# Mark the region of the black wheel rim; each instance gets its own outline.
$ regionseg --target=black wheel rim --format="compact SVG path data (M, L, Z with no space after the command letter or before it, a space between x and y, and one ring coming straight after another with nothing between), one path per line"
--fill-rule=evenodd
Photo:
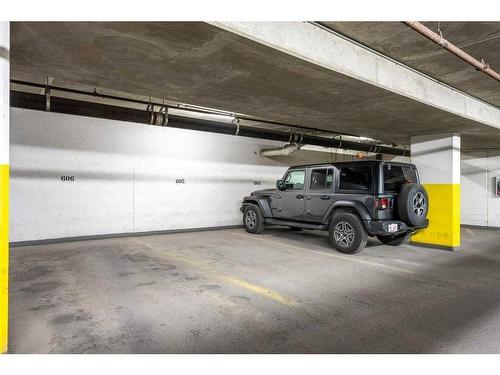
M417 217L421 217L424 215L426 207L426 202L424 194L421 192L417 192L413 198L412 203L412 208L413 212Z

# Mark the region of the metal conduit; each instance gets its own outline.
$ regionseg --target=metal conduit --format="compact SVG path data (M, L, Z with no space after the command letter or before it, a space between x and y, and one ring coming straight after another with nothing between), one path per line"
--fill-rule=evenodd
M48 92L55 91L98 98L144 105L163 106L167 108L185 110L197 113L206 114L224 115L228 116L233 114L227 111L218 110L205 108L197 106L182 104L174 105L153 100L148 101L144 100L102 93L95 90L93 92L83 90L44 84L33 82L11 79L9 83L30 87L34 87L47 90ZM304 131L314 131L341 134L356 137L356 135L334 130L327 131L322 129L304 126L300 126L281 122L268 120L240 114L234 115L240 119L256 122L296 129Z
M447 50L456 56L473 66L478 70L488 75L494 79L500 82L500 74L495 71L489 67L490 66L483 61L480 61L471 56L464 51L458 47L454 45L445 39L440 35L431 30L419 22L415 21L405 21L404 24L416 31L430 40L434 42Z
M50 101L50 112L76 115L90 117L149 124L166 124L163 126L178 128L263 139L320 146L401 156L410 156L409 150L398 148L355 142L296 133L289 133L247 126L231 123L156 112L90 102L51 96ZM36 94L11 90L10 102L12 107L22 108L42 111L46 111L46 96L42 94ZM167 121L157 121L158 117L168 116Z

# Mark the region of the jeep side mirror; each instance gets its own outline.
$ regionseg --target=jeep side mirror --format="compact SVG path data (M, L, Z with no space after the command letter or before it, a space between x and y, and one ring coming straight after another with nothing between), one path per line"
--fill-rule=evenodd
M284 189L283 180L279 179L278 181L277 179L276 186L279 190L286 190Z

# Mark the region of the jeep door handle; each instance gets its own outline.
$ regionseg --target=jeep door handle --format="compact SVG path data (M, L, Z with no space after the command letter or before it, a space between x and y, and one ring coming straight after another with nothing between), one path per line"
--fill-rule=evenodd
M322 195L320 198L323 200L329 200L330 198L330 196L328 195Z
M299 199L304 199L304 195L298 194L300 195L296 195L296 198Z

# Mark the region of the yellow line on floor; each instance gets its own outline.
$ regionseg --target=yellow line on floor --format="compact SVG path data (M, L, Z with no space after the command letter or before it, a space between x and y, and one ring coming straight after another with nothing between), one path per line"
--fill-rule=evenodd
M229 233L254 240L270 243L277 246L292 248L298 250L317 254L325 256L337 258L342 260L373 266L386 269L403 273L414 274L417 272L401 268L361 259L356 258L353 256L346 256L338 254L330 253L309 249L294 245L279 241L269 240L271 239L264 238L260 235L251 235L239 232L229 231Z
M162 253L162 255L174 258L178 261L198 269L215 278L240 287L264 297L272 299L282 304L289 306L297 305L296 301L270 289L259 286L233 276L224 275L216 271L208 264L180 254ZM139 239L134 239L135 242L153 251L157 251L157 248Z
M269 289L263 288L245 281L232 277L223 276L222 279L228 282L241 287L248 290L260 295L273 299L285 305L291 306L296 304L296 302L290 299L286 298L280 294Z

